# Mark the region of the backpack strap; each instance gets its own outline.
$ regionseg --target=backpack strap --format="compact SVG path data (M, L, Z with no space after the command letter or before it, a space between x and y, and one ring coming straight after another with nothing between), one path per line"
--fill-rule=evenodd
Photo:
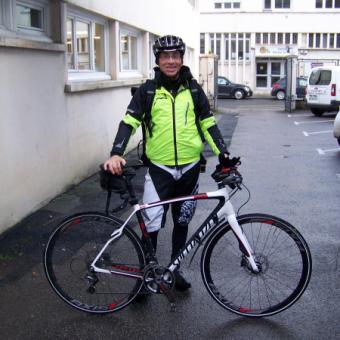
M149 160L146 155L146 134L148 130L149 135L152 136L151 112L153 102L155 94L156 89L156 85L154 80L148 79L145 83L145 100L143 103L143 108L144 116L141 126L142 124L142 134L143 138L142 143L142 153L140 158L145 165L149 165Z
M143 126L144 124L145 129L147 129L150 135L151 136L152 136L151 115L151 111L154 98L156 89L156 85L154 81L155 80L148 79L145 83L145 91L146 95L143 109L144 113ZM143 138L145 142L144 134Z
M192 78L189 82L189 87L193 101L194 105L194 109L196 118L196 123L197 129L203 143L205 142L205 139L202 131L200 125L199 118L200 114L199 103L199 86L196 80ZM200 155L200 171L201 173L205 173L206 169L206 164L207 162L202 152Z
M195 79L191 79L189 82L189 87L193 101L194 105L194 109L196 118L196 125L201 138L203 143L205 141L204 136L199 123L200 110L199 105L199 86L196 80Z

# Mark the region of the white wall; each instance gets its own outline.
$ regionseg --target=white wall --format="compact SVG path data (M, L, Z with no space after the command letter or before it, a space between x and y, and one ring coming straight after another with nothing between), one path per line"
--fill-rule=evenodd
M59 45L48 51L43 50L46 46L40 43L39 47L27 40L6 39L0 36L0 186L1 190L0 201L0 233L43 205L71 185L75 184L97 171L99 166L109 155L119 122L125 113L128 104L131 98L130 85L141 81L132 79L127 86L121 85L104 89L69 93L65 91L65 74L67 70L65 53ZM81 6L110 18L118 19L137 28L157 34L176 34L181 35L191 49L191 59L198 59L196 52L199 42L199 35L192 32L198 32L198 12L193 13L189 1L175 0L167 2L127 0L123 1L81 0L65 2ZM130 150L141 139L140 130L132 139L129 145ZM34 45L35 49L27 48Z
M0 48L0 157L1 161L0 174L1 183L0 210L0 232L4 230L63 191L70 185L78 182L98 170L98 165L107 158L120 120L131 97L129 86L114 89L70 94L64 95L64 74L59 71L64 69L64 57L63 53L37 51L24 49L19 51L12 48ZM141 137L136 136L130 147Z

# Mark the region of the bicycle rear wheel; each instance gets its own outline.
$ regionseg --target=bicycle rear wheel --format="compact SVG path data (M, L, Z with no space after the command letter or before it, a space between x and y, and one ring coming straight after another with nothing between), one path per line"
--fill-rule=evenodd
M128 305L140 291L143 283L141 279L109 273L95 273L90 270L90 265L108 240L113 231L121 226L122 222L115 218L98 213L84 213L72 216L63 221L52 234L46 246L44 257L44 269L49 282L54 290L62 300L79 310L91 313L107 313L119 310ZM137 235L127 226L120 237L110 243L95 265L102 269L118 269L129 272L141 273L145 265L145 258L142 246Z
M258 317L269 316L281 312L295 303L300 297L306 288L310 279L312 267L311 255L307 244L300 233L286 221L273 216L262 214L252 214L239 217L238 222L242 228L255 254L256 261L261 269L259 273L253 273L244 256L240 250L238 241L228 224L223 225L214 232L208 240L202 253L201 264L202 278L209 293L223 308L240 315L251 317Z

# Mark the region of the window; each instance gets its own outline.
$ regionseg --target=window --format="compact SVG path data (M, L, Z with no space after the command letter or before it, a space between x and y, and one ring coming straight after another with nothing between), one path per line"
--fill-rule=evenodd
M236 35L237 34L233 33L231 35L231 60L236 60Z
M244 42L243 35L241 34L239 34L238 39L238 60L243 60L244 58Z
M328 48L332 49L336 48L340 48L340 33L336 34L332 33L309 33L308 36L308 47L311 48Z
M50 16L49 15L49 0L0 0L0 26L5 30L5 34L19 36L26 39L40 40L52 42L48 35L49 35Z
M225 60L229 60L230 58L230 50L229 43L230 41L229 36L230 34L228 33L226 34L225 35Z
M326 9L333 8L340 8L340 0L316 0L315 5L316 8L328 8Z
M322 8L322 1L324 0L316 0L315 7L318 8Z
M322 48L327 48L327 34L323 34L322 37Z
M277 43L279 44L283 44L283 33L278 33L277 39L278 39Z
M226 9L230 9L231 7L231 3L229 2L225 2L224 5L225 10Z
M43 9L41 8L34 8L25 4L16 3L16 24L18 28L35 29L43 30Z
M210 33L209 36L210 44L210 48L209 53L213 53L214 55L215 51L215 46L214 33Z
M265 0L264 4L264 8L267 9L271 9L271 0Z
M137 70L137 37L131 34L122 32L120 36L120 40L121 62L121 69L122 71L131 70Z
M270 33L270 44L275 44L275 33Z
M263 44L268 44L268 33L263 33Z
M205 53L205 35L204 33L200 33L200 53L203 54Z
M314 46L314 36L313 34L309 34L308 43L308 47L313 48Z
M100 78L109 79L109 76L105 74L107 61L106 52L107 49L105 41L108 34L108 28L106 20L104 18L86 13L78 10L68 9L66 25L67 65L68 63L69 77L70 80L91 78L92 79L97 77Z
M297 44L298 40L297 42L298 38L298 34L297 33L293 33L293 42L291 43L296 44Z
M275 0L275 8L290 8L290 0Z
M153 52L153 46L155 42L158 37L152 34L149 34L149 78L152 79L154 78L155 72L154 74L155 58Z
M216 56L217 54L219 61L221 58L221 35L222 34L218 33L216 35Z
M214 4L216 10L217 9L221 9L222 8L222 4L223 3L219 2Z
M333 3L332 5L333 1L334 0L325 0L325 8L332 8L333 6L332 7Z
M320 35L318 32L315 36L315 46L316 48L320 48Z
M285 33L285 44L290 44L291 43L290 40L290 33Z
M233 4L233 8L238 9L240 8L240 2L234 2Z
M256 44L260 44L261 42L261 33L256 33L256 37L255 35L256 39Z
M331 71L329 70L316 70L312 72L309 79L309 84L312 85L329 85L331 81Z

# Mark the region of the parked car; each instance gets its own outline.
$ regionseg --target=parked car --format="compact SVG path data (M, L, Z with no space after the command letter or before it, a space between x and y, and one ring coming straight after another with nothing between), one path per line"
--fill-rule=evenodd
M323 66L321 67L317 67L312 69L308 79L307 92L306 99L307 105L315 116L321 116L324 112L328 112L337 111L340 104L340 66Z
M279 100L281 100L285 99L286 93L286 78L282 78L277 81L277 82L273 83L271 91L271 96L275 97ZM305 98L305 96L307 85L307 79L303 77L297 77L296 82L296 91L297 99L301 100Z
M220 98L234 98L238 100L245 98L250 97L254 94L253 93L249 86L240 84L236 84L232 82L226 78L219 75L217 80L218 86L217 97Z
M337 140L340 147L340 108L336 116L334 123L334 127L333 132L334 132L334 136Z

